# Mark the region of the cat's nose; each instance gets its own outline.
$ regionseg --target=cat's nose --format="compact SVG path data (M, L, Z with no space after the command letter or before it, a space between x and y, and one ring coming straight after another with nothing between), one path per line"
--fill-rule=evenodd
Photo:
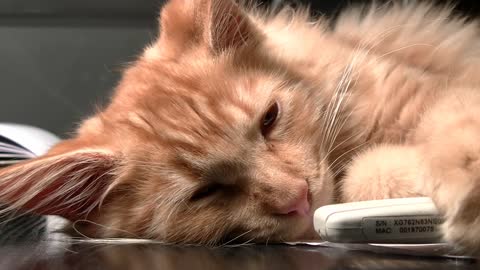
M310 210L310 204L308 201L308 185L306 184L301 186L294 196L292 198L282 202L281 204L277 205L274 210L274 214L285 215L300 215L304 216L309 214Z

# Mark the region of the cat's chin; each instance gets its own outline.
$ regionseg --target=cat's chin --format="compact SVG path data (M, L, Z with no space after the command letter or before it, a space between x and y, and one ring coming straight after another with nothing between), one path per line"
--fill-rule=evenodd
M309 226L302 230L297 230L294 232L291 231L282 236L278 241L279 242L299 242L316 241L321 240L319 236L315 231L313 227L314 226Z
M313 225L313 213L309 213L308 215L304 215L293 217L289 217L290 220L286 220L282 227L284 228L279 233L281 242L292 242L306 240L312 240L318 238L318 234L315 231Z
M294 240L297 241L317 240L319 240L320 239L318 234L316 232L313 225L313 218L310 214L308 217L308 226L305 226L305 229L300 232L298 236L296 236Z

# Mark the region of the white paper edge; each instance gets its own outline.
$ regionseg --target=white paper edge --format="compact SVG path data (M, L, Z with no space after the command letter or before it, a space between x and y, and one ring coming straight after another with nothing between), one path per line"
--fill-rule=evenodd
M39 156L46 153L52 146L60 141L58 137L51 133L47 131L34 127L25 125L9 123L0 123L0 135L5 137L10 140L13 141L32 152L35 156Z

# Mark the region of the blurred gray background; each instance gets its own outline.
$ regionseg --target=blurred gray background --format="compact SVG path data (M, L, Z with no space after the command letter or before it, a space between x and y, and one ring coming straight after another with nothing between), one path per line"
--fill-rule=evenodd
M125 65L136 57L147 43L154 39L157 33L157 24L156 17L163 0L0 0L0 122L13 122L33 125L44 128L64 137L73 130L79 120L93 112L96 105L104 104L108 99ZM365 1L324 1L312 0L311 4L316 13L332 14L347 2L367 2ZM460 7L468 12L478 12L478 1L462 1ZM283 0L273 0L273 4L279 4Z
M96 105L102 104L107 100L125 65L141 52L142 47L155 37L157 27L155 17L161 1L145 0L84 0L80 1L70 0L0 0L0 122L14 122L35 125L51 131L61 136L66 136L80 120L93 111Z

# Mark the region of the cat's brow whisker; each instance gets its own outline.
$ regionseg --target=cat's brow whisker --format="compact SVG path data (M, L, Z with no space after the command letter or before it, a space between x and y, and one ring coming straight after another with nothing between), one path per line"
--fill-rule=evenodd
M378 46L388 37L392 34L395 34L395 31L403 28L414 27L418 26L414 23L407 23L403 24L400 24L389 28L381 32L375 36L371 37L367 39L361 39L357 46L356 50L361 50L368 49L364 52L366 57ZM449 18L445 17L436 19L424 21L427 23L432 23L445 21ZM387 55L393 53L396 51L402 50L400 49L393 50L395 51L384 53ZM407 48L413 45L406 45ZM371 43L372 41L376 41L372 44ZM433 32L431 30L426 32ZM428 45L433 46L430 44L423 44ZM381 56L384 57L385 55Z
M366 40L362 39L359 44L364 44L363 48L367 48L367 51L365 51L365 56L367 56L381 44L390 34L394 34L398 28L415 27L415 24L402 24L390 28L371 38ZM431 44L423 43L419 43L417 44L411 44L392 50L381 55L376 57L375 60L377 60L396 52L416 46L428 46L435 47ZM448 18L441 18L436 20L426 21L432 23L438 21L444 21ZM360 68L359 72L368 66L373 63L369 63ZM370 42L378 38L380 38L374 43L370 45ZM438 45L435 50L438 49ZM432 32L431 30L427 32Z
M368 48L368 52L369 52L374 49L378 46L387 38L392 34L395 34L395 31L401 29L401 28L416 27L417 25L413 23L407 23L405 24L398 24L400 25L393 26L366 40L362 39L361 42L365 44L364 48ZM433 23L439 21L445 21L448 19L446 18L440 18L435 20L425 21L428 22ZM375 41L375 43L371 44L370 43L371 41ZM431 32L433 31L429 31L427 32Z
M425 43L416 43L414 44L406 45L402 47L392 50L381 55L376 58L376 60L380 59L384 57L399 51L413 47L418 46L435 47L434 45Z

